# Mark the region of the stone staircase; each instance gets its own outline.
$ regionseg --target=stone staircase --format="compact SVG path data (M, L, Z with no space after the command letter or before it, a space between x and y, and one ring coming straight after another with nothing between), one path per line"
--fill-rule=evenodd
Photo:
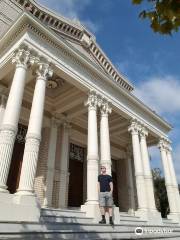
M180 224L174 223L168 219L163 219L163 225L159 226L149 226L146 221L139 220L139 217L130 215L128 213L122 212L120 214L120 222L118 225L112 226L108 224L102 224L102 225L93 223L93 219L85 217L85 212L75 209L42 209L41 214L41 218L39 223L19 222L0 222L0 239L7 239L40 240L48 239L55 240L62 239L73 240L80 239L84 240L93 239L93 240L98 239L154 239L167 239L180 240ZM160 229L164 229L165 233L147 233L147 231L151 231L154 229L158 230ZM143 234L139 235L135 234L135 230L137 227L143 229ZM171 233L168 231L173 230Z

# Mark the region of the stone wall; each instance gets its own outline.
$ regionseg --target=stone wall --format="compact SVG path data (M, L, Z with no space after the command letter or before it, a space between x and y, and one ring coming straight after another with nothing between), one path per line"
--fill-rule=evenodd
M22 12L22 10L15 1L5 0L1 0L0 3L0 39L2 38L5 33L6 33L8 29L15 21Z

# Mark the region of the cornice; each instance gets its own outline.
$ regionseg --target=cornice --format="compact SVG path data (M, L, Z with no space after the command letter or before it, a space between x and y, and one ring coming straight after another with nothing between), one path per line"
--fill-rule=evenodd
M12 2L16 2L24 9L30 12L34 16L38 19L44 24L49 25L47 26L56 32L64 35L78 42L80 42L83 47L87 49L95 59L112 79L121 87L127 91L132 91L133 87L131 83L121 74L117 70L109 59L96 42L95 38L84 26L79 23L78 24L59 15L37 3L33 0L11 0Z

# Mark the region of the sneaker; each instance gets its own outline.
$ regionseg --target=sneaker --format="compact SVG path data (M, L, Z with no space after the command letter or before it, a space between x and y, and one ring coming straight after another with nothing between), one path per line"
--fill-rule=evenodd
M99 221L100 224L106 224L106 219L101 219L103 220Z

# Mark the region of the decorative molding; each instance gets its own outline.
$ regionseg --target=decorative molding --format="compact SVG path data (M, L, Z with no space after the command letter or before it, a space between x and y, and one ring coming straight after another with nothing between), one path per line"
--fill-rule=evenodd
M19 125L18 128L17 134L16 137L16 141L19 143L24 144L25 142L27 132L27 128L22 126L23 125Z
M70 157L71 159L79 161L84 162L85 158L85 148L79 146L74 144L70 143L70 153L69 151Z

